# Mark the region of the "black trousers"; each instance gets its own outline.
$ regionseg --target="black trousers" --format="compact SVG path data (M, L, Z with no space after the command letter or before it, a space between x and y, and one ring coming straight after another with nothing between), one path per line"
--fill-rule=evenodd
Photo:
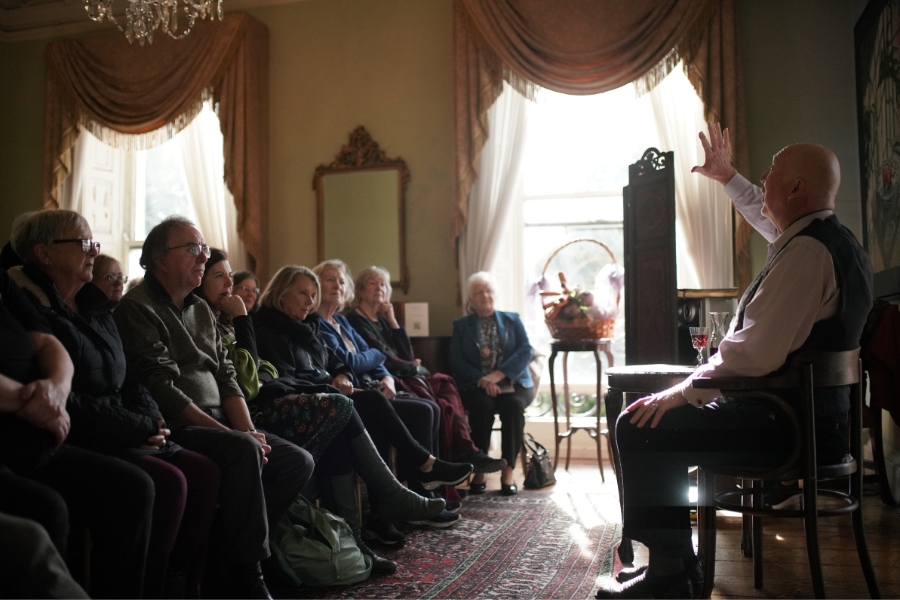
M379 392L371 391L359 391L350 396L358 413L383 459L387 462L387 448L392 445L397 449L399 469L406 473L426 462L432 452L420 443L417 439L427 439L433 429L433 424L430 420L432 414L430 410L418 410L413 406L409 406L418 416L408 422L401 420L395 405Z
M63 444L50 459L32 472L18 473L51 488L65 500L73 533L87 527L91 534L91 582L89 592L93 598L141 598L155 489L151 478L138 467L122 460ZM69 570L79 579L81 572L80 564L69 562ZM75 553L71 547L67 560L72 561ZM62 517L56 516L51 519L57 521Z
M632 413L623 412L615 425L622 472L624 535L642 543L652 550L673 557L692 554L688 470L692 466L709 467L732 464L775 468L786 460L795 444L794 434L786 414L771 404L744 400L721 403L712 403L700 408L688 405L673 409L664 414L656 428L645 425L641 429L630 423Z
M65 500L53 489L29 478L17 475L6 467L0 465L0 512L34 521L43 527L58 552L62 557L66 556L69 528L69 516Z
M514 467L523 442L525 417L523 412L531 402L531 390L516 383L512 393L500 394L492 398L482 389L477 387L461 393L461 400L468 413L472 440L482 452L487 453L489 449L491 433L495 414L499 414L501 421L501 444L502 456L507 462L508 466Z
M275 526L309 479L314 469L313 457L304 449L266 432L267 443L272 447L267 464L263 465L259 442L248 433L193 426L174 430L170 439L186 448L207 456L219 466L221 473L218 515L213 527L215 541L210 546L219 561L249 564L269 557L268 538L269 529Z

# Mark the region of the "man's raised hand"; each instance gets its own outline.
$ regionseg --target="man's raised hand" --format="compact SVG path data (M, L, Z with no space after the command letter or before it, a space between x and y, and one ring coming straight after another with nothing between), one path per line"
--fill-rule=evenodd
M709 124L709 138L701 131L699 135L705 154L705 163L692 168L691 172L703 175L724 185L728 183L736 173L736 169L731 165L729 132L727 128L723 131L719 123Z

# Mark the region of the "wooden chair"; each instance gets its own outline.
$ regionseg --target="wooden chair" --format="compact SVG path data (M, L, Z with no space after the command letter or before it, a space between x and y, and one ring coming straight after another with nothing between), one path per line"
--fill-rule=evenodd
M791 419L798 442L788 460L775 470L768 470L737 465L703 470L700 476L698 520L699 555L706 571L705 584L702 597L710 598L715 576L716 508L725 509L752 516L752 548L755 588L761 590L763 583L763 517L803 518L811 579L815 597L824 598L825 594L818 533L818 518L850 514L859 558L871 598L880 598L880 593L866 542L863 520L861 417L861 364L857 350L843 352L803 352L795 357L787 373L778 377L754 378L694 378L694 388L720 389L726 397L744 396L768 400L785 410ZM814 388L851 385L850 436L850 453L838 464L816 465ZM762 494L776 490L803 493L803 508L795 510L764 508ZM752 487L715 493L714 480L716 474L752 481ZM798 416L775 392L782 390L800 388L802 415ZM819 489L818 481L849 478L849 491ZM763 481L803 481L803 488L779 486L775 488L763 488ZM818 508L818 497L827 497L838 501L840 505L833 508ZM750 498L749 507L744 500Z

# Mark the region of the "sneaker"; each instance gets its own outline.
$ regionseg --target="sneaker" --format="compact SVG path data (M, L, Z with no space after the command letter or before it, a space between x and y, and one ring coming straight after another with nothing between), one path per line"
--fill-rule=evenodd
M461 506L461 502L457 501L446 502L445 510L454 513L459 513Z
M483 452L479 451L461 458L459 462L470 463L474 466L474 473L491 473L500 471L507 466L505 459L496 459L492 458Z
M392 524L381 520L377 518L370 518L363 530L363 538L368 541L376 541L387 546L401 545L405 543L406 539L404 535Z
M448 485L452 486L461 483L472 473L473 467L471 464L456 463L450 463L437 458L430 472L420 472L419 481L424 489L429 491L433 490L442 485Z
M434 528L447 528L453 526L461 520L461 516L457 513L456 513L445 510L442 513L430 519L417 521L409 521L410 524Z

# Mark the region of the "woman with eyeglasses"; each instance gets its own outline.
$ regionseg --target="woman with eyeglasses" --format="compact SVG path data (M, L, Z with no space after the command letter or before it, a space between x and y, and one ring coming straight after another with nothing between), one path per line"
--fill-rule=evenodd
M257 301L260 294L260 286L259 281L253 272L249 271L239 271L232 274L234 296L238 297L242 299L248 313L255 313L257 306Z
M137 548L134 540L118 541L117 546L98 553L101 557L140 551L142 563L146 559L146 573L128 575L136 581L144 581L143 597L158 598L174 592L197 598L220 481L220 468L206 456L184 449L168 440L169 430L155 401L143 385L126 383L126 356L111 310L118 304L91 282L100 244L92 240L90 225L80 214L66 210L47 210L23 215L13 225L13 247L26 264L8 272L49 322L53 332L67 350L74 365L73 389L66 406L73 427L66 443L133 462L153 480L152 517L145 526L150 528L149 547ZM114 496L125 505L137 501L124 484Z
M315 473L325 506L349 523L361 551L373 559L373 574L391 574L397 570L397 564L375 554L362 540L356 500L356 472L368 483L371 496L380 495L386 502L381 511L391 518L430 518L441 511L445 503L428 500L404 488L381 460L351 399L318 382L311 382L296 373L281 373L270 363L259 357L256 332L242 299L234 293L228 257L222 250L212 249L200 286L194 291L209 304L217 319L217 324L227 356L234 364L238 382L246 398L254 425L277 434L309 451L316 463Z
M100 254L94 259L93 270L93 277L91 282L98 287L107 295L110 300L118 302L122 297L124 293L125 285L128 281L128 277L123 272L121 263L113 257L104 254Z

